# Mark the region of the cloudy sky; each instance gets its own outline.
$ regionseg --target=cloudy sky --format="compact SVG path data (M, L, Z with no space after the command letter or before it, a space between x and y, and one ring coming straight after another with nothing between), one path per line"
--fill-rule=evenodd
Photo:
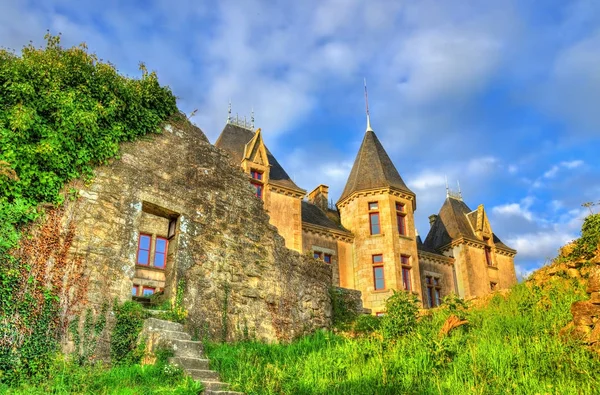
M46 30L61 35L65 46L86 42L90 49L128 75L139 76L138 63L143 60L178 97L179 107L187 113L198 110L193 120L214 143L226 121L228 100L232 101L234 115L249 116L252 107L268 145L295 181L307 191L326 183L337 201L365 131L363 77L368 81L372 126L410 188L417 193L417 227L422 236L428 232L428 214L437 213L445 197L445 175L453 185L459 179L465 202L473 209L484 203L495 233L507 244L518 250L517 269L524 274L553 258L559 246L576 237L587 211L580 204L600 199L600 1L529 0L462 1L338 0L301 1L265 0L180 0L132 1L0 0L0 46L17 50L31 41L41 46Z

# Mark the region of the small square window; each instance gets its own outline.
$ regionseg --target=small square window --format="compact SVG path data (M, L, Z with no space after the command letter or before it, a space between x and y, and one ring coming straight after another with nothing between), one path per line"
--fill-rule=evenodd
M401 265L406 266L410 266L410 257L405 255L401 255Z
M132 296L137 296L139 292L139 286L137 285L133 285L132 288Z
M252 170L251 173L251 178L255 179L256 180L262 180L263 178L263 173L256 170Z
M401 203L398 203L397 201L396 206L396 210L400 212L405 212L405 205Z
M322 253L317 251L314 251L313 256L316 259L322 259Z
M383 261L383 256L380 254L376 254L378 255L372 255L372 263L382 263Z
M330 254L324 254L324 262L330 264L331 264L332 259L332 255Z
M377 312L376 315L378 317L382 317L386 314L383 312Z
M149 297L155 293L155 288L153 287L143 287L142 296L145 297Z
M368 203L369 210L377 210L378 208L378 202L372 202Z
M490 288L493 292L494 291L497 289L497 283L495 282L490 282Z

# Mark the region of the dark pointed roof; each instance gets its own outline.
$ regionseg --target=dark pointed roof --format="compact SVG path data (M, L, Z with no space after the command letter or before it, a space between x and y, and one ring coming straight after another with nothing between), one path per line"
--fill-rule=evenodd
M414 194L406 185L400 176L396 168L377 137L372 130L367 130L357 155L343 192L339 200L340 201L357 191L385 187L393 187L414 195Z
M307 201L302 201L301 209L302 221L307 223L324 227L339 231L350 233L350 232L340 224L331 219L323 210L316 205L311 203Z
M254 132L236 125L227 123L216 142L215 146L228 152L232 159L234 165L240 166L244 155L244 150L246 145L254 136ZM294 183L286 172L265 145L270 166L269 179L272 183L301 191L304 191Z
M463 237L474 240L478 240L472 225L472 217L473 212L463 201L453 197L447 197L423 244L423 250L435 251L457 239ZM513 250L507 246L493 233L493 241L496 246L501 248Z

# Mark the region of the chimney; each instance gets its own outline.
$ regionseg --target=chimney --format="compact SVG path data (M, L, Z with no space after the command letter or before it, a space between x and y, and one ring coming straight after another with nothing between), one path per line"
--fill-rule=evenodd
M433 214L428 217L429 219L430 226L431 228L436 220L437 220L438 216L439 215Z
M328 208L328 186L321 184L311 192L308 195L308 201L314 204L326 212Z

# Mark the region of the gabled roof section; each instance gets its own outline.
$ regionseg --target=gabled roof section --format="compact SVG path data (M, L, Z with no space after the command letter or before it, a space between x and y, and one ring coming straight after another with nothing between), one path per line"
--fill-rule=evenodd
M245 145L243 158L255 163L261 164L269 167L268 153L267 155L266 147L262 138L261 129L259 128L254 134L253 138Z
M423 244L423 249L431 251L436 250L462 237L474 240L479 240L475 232L478 228L477 219L478 210L473 212L462 200L452 197L447 197ZM495 234L492 234L494 244L498 247L509 249Z
M349 176L343 192L338 202L358 191L384 187L392 187L414 195L414 194L406 185L376 135L372 130L367 130Z
M256 135L252 131L233 124L227 123L216 142L215 146L226 151L230 154L233 165L240 166L244 157L246 146ZM296 185L265 145L268 162L270 166L269 177L269 182L275 184L301 191L304 191Z
M301 210L302 221L310 224L320 226L339 231L346 232L350 234L351 232L345 228L340 224L331 219L323 210L316 205L306 201L302 201Z

